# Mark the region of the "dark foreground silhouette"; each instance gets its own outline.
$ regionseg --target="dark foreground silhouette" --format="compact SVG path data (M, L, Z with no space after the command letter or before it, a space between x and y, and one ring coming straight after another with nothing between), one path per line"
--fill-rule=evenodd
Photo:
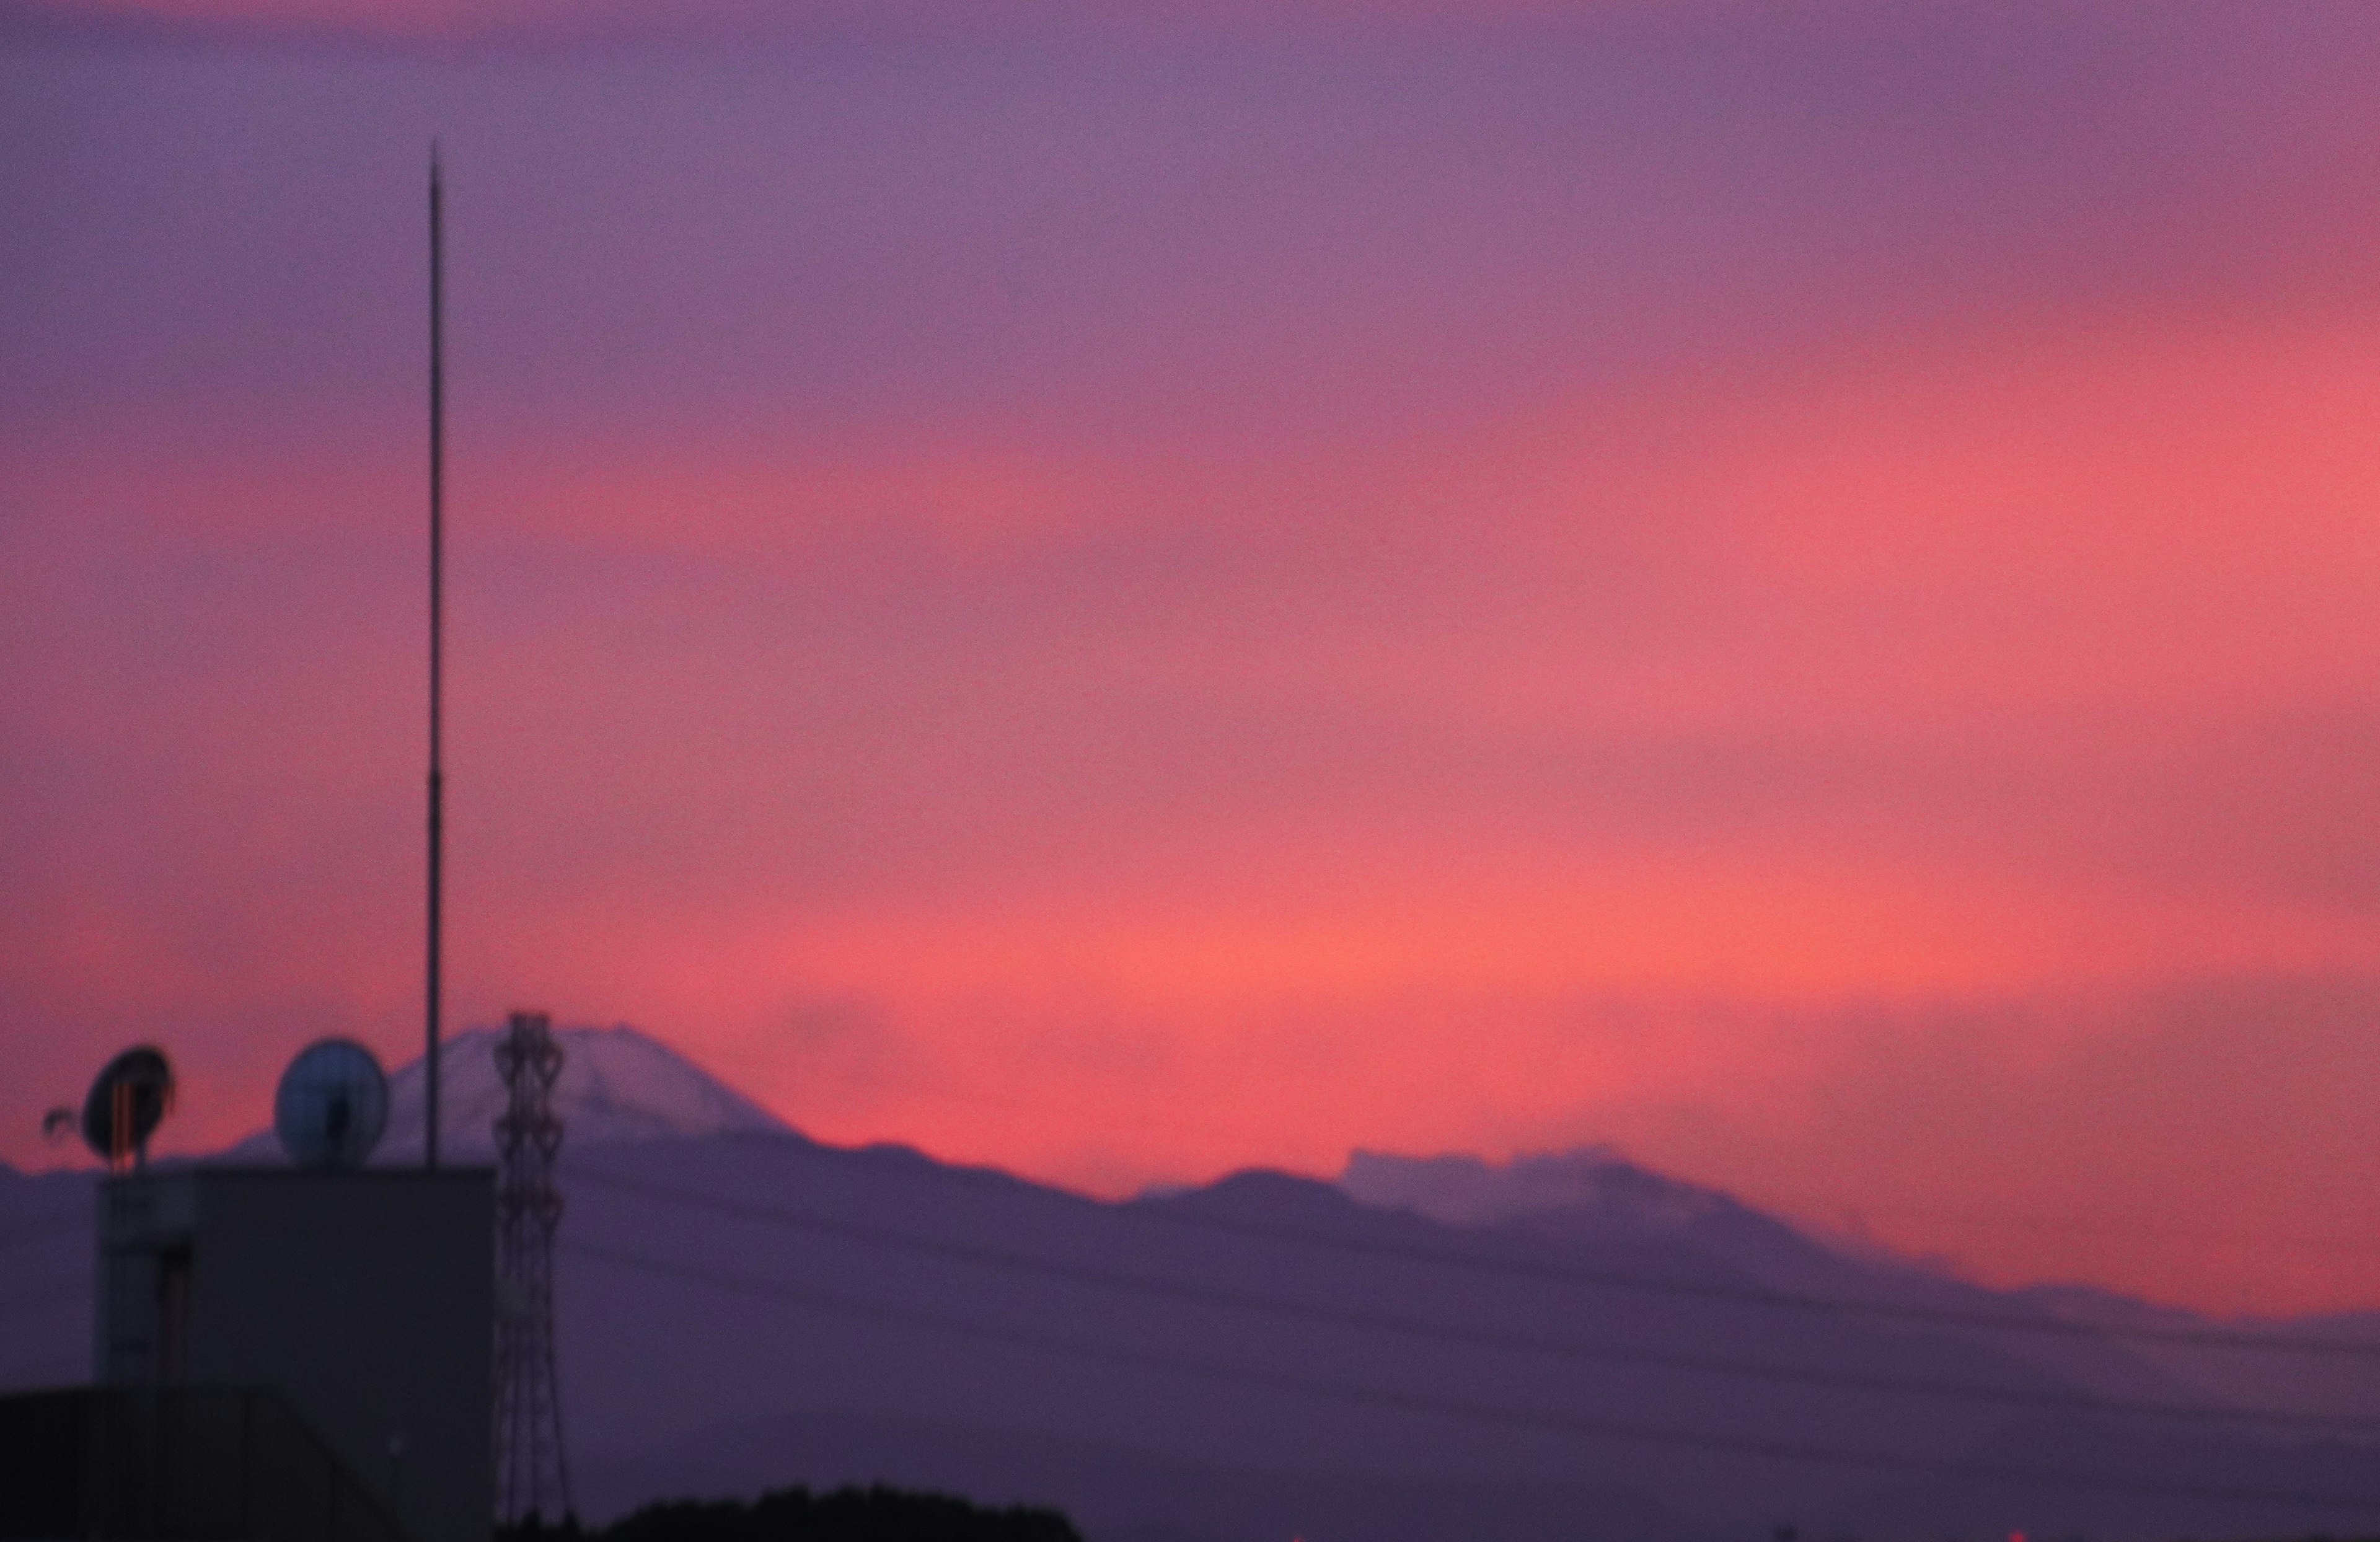
M555 1526L530 1521L496 1531L496 1542L1083 1542L1075 1526L1058 1511L1020 1505L994 1510L945 1495L907 1491L880 1485L865 1488L852 1487L815 1495L802 1486L771 1492L755 1500L674 1500L645 1505L604 1528L582 1528L574 1518Z

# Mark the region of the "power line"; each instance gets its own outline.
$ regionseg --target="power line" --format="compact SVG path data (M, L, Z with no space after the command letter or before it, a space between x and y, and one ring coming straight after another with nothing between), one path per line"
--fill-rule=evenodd
M38 1373L45 1373L54 1369L70 1372L76 1367L88 1364L87 1351L67 1351L49 1354L14 1362L0 1367L0 1385L18 1384Z
M746 1203L608 1174L581 1173L600 1186L728 1217L990 1268L1210 1305L1534 1354L1550 1354L1795 1385L1828 1387L1861 1392L2064 1409L2102 1414L2261 1424L2305 1429L2380 1430L2380 1418L2119 1400L2046 1389L2017 1389L1798 1367L1464 1327L1388 1312L1295 1302L1261 1294L1159 1280L1099 1268L1061 1262L1004 1248L925 1238L805 1211Z
M0 1296L0 1313L8 1313L46 1307L79 1297L88 1298L91 1292L91 1281L85 1278L67 1281Z
M73 1211L60 1212L29 1220L0 1230L0 1248L6 1248L56 1233L61 1233L75 1226L89 1225L91 1214L86 1208Z
M2264 1334L2237 1330L2140 1324L2093 1324L2056 1317L1822 1295L1752 1284L1667 1279L1536 1259L1493 1256L1419 1244L1338 1235L1141 1201L1101 1208L1168 1225L1352 1254L1663 1296L1711 1300L1778 1309L1925 1323L1955 1328L2089 1339L2113 1339L2251 1352L2380 1360L2380 1342L2284 1333ZM1062 1197L1009 1175L953 1169L925 1160L917 1163L876 1161L880 1172L1014 1194ZM869 1153L782 1140L782 1149L810 1160L868 1160ZM1077 1204L1101 1203L1064 1195Z
M2009 1464L1940 1460L1512 1408L1481 1402L1403 1392L1391 1388L1309 1378L1146 1351L1094 1344L702 1269L595 1245L569 1242L564 1249L588 1258L722 1290L1086 1360L1172 1372L1466 1421L1788 1462L2205 1500L2286 1505L2322 1510L2380 1511L2380 1495L2344 1495L2134 1479Z
M2251 1231L2234 1227L2217 1229L2086 1213L2054 1215L1959 1205L1871 1203L1828 1196L1824 1202L1850 1220L1852 1231L1859 1231L1870 1215L1943 1222L2001 1231L2017 1231L2098 1237L2119 1236L2289 1248L2299 1252L2350 1257L2368 1256L2369 1245L2350 1242L2335 1232L2324 1235L2287 1231ZM1822 1204L1785 1202L1771 1207L1779 1213L1810 1218L1806 1223L1821 1227L1828 1225ZM2353 1223L2341 1220L2341 1228Z

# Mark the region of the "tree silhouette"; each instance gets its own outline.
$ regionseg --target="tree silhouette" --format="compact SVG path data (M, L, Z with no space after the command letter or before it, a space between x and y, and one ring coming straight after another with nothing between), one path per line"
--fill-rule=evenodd
M865 1488L850 1487L815 1495L803 1486L776 1490L753 1500L673 1500L646 1505L605 1528L582 1528L574 1516L551 1525L533 1515L518 1525L498 1528L497 1542L1083 1542L1075 1526L1057 1510L1017 1505L995 1510L946 1495L914 1492L880 1485Z

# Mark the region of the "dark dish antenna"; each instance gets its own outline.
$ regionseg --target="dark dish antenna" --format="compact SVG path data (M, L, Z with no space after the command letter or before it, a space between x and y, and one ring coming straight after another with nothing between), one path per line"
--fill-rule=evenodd
M162 1050L143 1044L128 1050L112 1059L96 1078L85 1100L80 1123L85 1144L115 1172L145 1167L148 1141L174 1103L175 1083L170 1064Z
M429 190L430 267L429 445L430 528L429 545L429 750L427 833L425 1168L438 1168L440 1126L443 903L443 265L442 191L438 149L431 141Z
M302 1050L285 1071L274 1095L274 1129L279 1141L295 1165L322 1171L360 1167L370 1157L385 1128L389 1099L386 1079L376 1057L363 1045L341 1037L318 1040Z

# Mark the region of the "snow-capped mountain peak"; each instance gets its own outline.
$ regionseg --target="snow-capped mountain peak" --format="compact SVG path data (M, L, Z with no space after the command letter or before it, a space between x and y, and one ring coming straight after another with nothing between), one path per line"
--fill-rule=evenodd
M608 1028L563 1026L553 1032L564 1057L552 1101L564 1123L565 1145L577 1147L740 1132L787 1133L788 1125L675 1050L625 1024ZM502 1030L478 1027L455 1036L442 1046L440 1118L443 1148L463 1155L485 1155L493 1151L492 1125L505 1107L506 1094L493 1057ZM389 1126L379 1154L382 1160L420 1153L426 1074L419 1058L392 1074Z
M1352 1152L1338 1183L1357 1201L1378 1208L1409 1210L1446 1224L1466 1226L1498 1225L1556 1212L1591 1211L1645 1227L1684 1227L1736 1207L1724 1194L1658 1174L1633 1163L1608 1147L1593 1146L1562 1152L1519 1155L1498 1166L1468 1153L1415 1157L1357 1149Z
M564 1056L552 1103L564 1123L565 1148L733 1133L792 1134L791 1126L673 1049L628 1026L559 1027L553 1032ZM440 1116L442 1152L466 1161L489 1161L494 1155L493 1123L505 1108L506 1094L493 1057L503 1030L480 1026L454 1035L442 1045ZM425 1070L419 1057L391 1073L387 1132L372 1160L378 1165L419 1160L423 1147ZM231 1154L243 1160L274 1161L282 1155L274 1135L268 1130L241 1142Z

